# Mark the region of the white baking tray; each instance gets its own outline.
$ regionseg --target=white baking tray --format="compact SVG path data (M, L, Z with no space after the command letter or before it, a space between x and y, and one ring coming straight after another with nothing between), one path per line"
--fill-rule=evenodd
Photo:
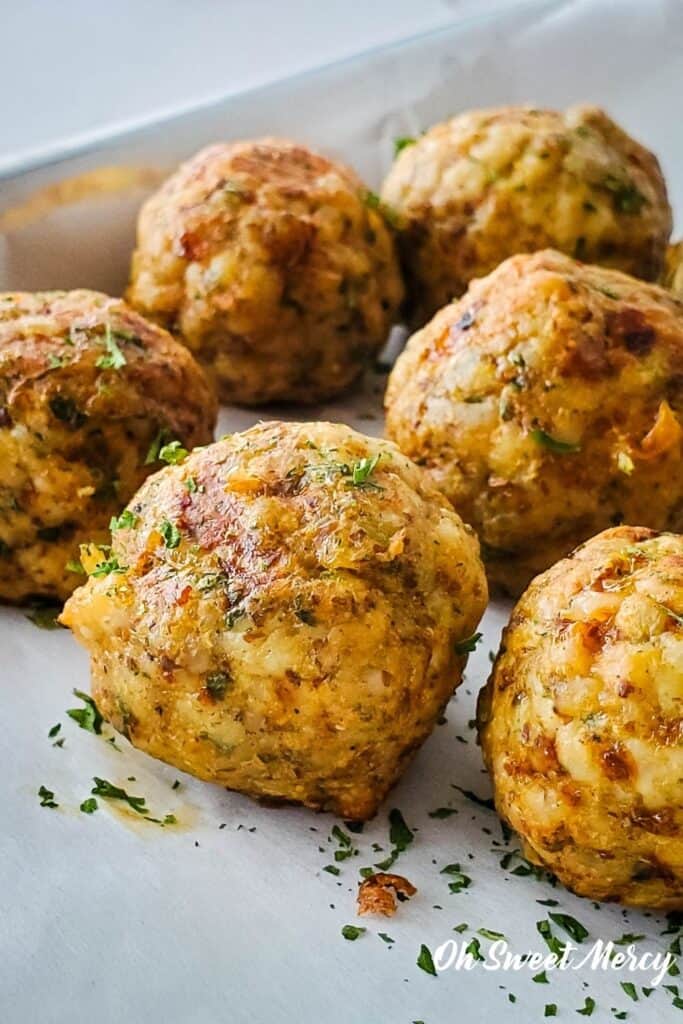
M535 924L549 912L538 900L555 899L590 930L590 942L637 932L639 953L667 950L662 918L584 902L549 884L499 866L508 849L495 814L464 796L455 785L485 797L489 791L470 720L508 609L498 605L487 612L484 639L447 714L378 815L353 841L359 853L339 863L339 877L322 870L334 861L333 818L299 809L267 810L243 797L193 780L136 752L121 738L113 745L77 727L64 711L76 704L70 689L88 687L87 659L66 631L40 632L20 610L0 609L0 673L5 711L0 737L2 820L0 839L0 1022L127 1022L131 1021L338 1024L470 1024L498 1014L515 1023L542 1020L545 1004L557 1004L559 1020L571 1020L591 997L594 1021L614 1020L612 1008L628 1011L628 1020L676 1020L680 1012L661 986L645 997L652 971L548 971L549 985L531 981L532 971L449 970L431 978L415 964L422 943L433 951L450 938L469 941L480 927L505 933L513 952L546 951ZM530 3L428 35L111 138L83 140L66 151L49 153L35 166L0 165L0 288L91 286L117 293L125 283L136 209L155 174L212 140L267 134L292 136L351 162L376 187L391 158L392 140L467 107L518 102L562 106L575 101L597 101L660 155L676 209L683 210L683 134L679 131L683 73L683 5L677 0ZM395 866L418 887L418 894L389 921L354 917L358 869L382 858L389 849L387 813L399 807L416 837ZM348 399L314 411L272 410L267 414L342 419L369 433L381 433L382 377L373 376ZM178 825L162 829L106 804L92 817L78 811L97 775L145 796L152 812L177 814ZM105 166L144 169L136 187L88 196L87 185L55 192L55 184ZM458 862L472 881L460 894L450 893L442 866ZM249 426L258 414L223 408L218 432ZM55 792L59 809L40 808L37 793L40 784ZM344 940L339 929L349 922L368 928L355 943ZM55 747L47 731L59 721L65 744ZM637 984L638 1003L619 983ZM431 818L438 807L458 813ZM483 952L491 940L479 935Z

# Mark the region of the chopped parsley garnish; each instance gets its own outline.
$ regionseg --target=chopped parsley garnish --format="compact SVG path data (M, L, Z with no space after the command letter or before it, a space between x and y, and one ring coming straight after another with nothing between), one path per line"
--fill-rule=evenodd
M61 606L51 604L37 603L27 612L27 617L32 623L40 628L49 630L61 628L61 626L57 619L62 610Z
M414 838L414 834L407 825L400 810L395 808L389 812L390 832L390 840L399 853L404 851L412 842Z
M40 806L43 807L56 808L60 805L54 801L55 794L43 785L41 785L38 791L38 795L40 799Z
M548 980L547 975L545 970L544 970L537 974L532 977L532 982L536 983L545 984L549 984Z
M98 806L97 801L95 797L87 797L80 805L80 811L87 814L92 814L97 810Z
M368 208L376 211L382 215L387 222L392 226L397 226L399 218L396 212L387 204L381 200L380 196L371 190L367 190L364 195L365 204Z
M418 967L427 973L435 977L437 976L437 974L430 949L425 944L421 944L420 950L416 962Z
M379 453L373 457L365 457L350 465L348 463L331 461L314 464L308 464L300 469L292 469L287 473L288 477L303 477L307 475L316 479L332 480L334 476L345 478L347 486L377 490L382 490L381 486L370 479L383 453Z
M151 465L159 460L160 451L173 441L167 428L161 428L152 441L146 455L144 465Z
M488 929L488 928L483 927L478 929L477 930L478 934L483 937L492 941L501 940L505 940L505 935L502 933Z
M110 575L113 573L126 572L127 565L120 565L118 557L113 554L110 558L106 558L103 562L98 562L90 574L96 579L100 579L106 575Z
M350 469L352 486L363 486L367 485L381 457L381 453L379 453L370 458L363 458L356 462Z
M638 996L635 984L631 982L619 982L622 989L627 996L634 1001L638 1001Z
M67 571L76 573L82 575L86 575L86 571L79 560L71 559L66 562L65 567Z
M390 838L393 848L389 856L375 865L378 869L385 871L391 867L401 853L405 851L414 838L414 834L407 825L400 810L394 808L389 812L390 834Z
M545 1005L544 1012L544 1017L548 1018L557 1016L557 1004L551 1003Z
M83 729L98 735L102 734L102 724L104 720L95 703L91 696L77 689L73 689L73 694L84 703L84 707L80 708L68 709L66 713L71 718Z
M117 338L123 338L124 336L118 333L112 331L111 326L107 324L105 330L104 343L106 351L105 355L99 357L96 362L97 368L118 370L126 365L126 359L118 344Z
M482 798L472 791L464 789L454 784L451 785L470 801L480 806L489 810L494 810L494 802L492 798Z
M322 870L336 876L340 875L340 869L334 865L331 864L324 866Z
M482 633L476 632L460 641L456 642L455 647L455 653L460 656L474 652L482 637Z
M57 724L51 727L48 733L48 738L52 739L56 737L61 729L61 723L57 723Z
M172 814L166 814L163 819L156 818L145 814L145 820L159 825L162 827L169 825L177 824L177 818ZM199 845L197 842L195 845Z
M210 695L216 700L223 699L232 681L230 675L225 672L220 671L209 674L206 678L205 688Z
M518 850L508 851L501 859L500 866L506 870L510 870L513 875L520 877L533 877L538 881L549 881L554 884L553 876L543 868L533 864L524 858ZM547 906L558 906L558 901L545 901L539 900L538 902ZM510 869L510 864L517 859L521 862L512 869Z
M550 912L548 916L553 922L561 927L569 934L571 938L580 943L589 936L588 930L579 922L573 917L567 914L556 912Z
M595 1000L591 996L586 996L583 1008L578 1009L577 1012L578 1014L586 1016L591 1016L596 1006Z
M190 476L184 480L184 486L187 492L191 494L196 493L198 486L194 477Z
M312 626L316 625L317 621L314 613L308 609L302 608L295 608L295 615L301 622L307 625Z
M170 549L174 549L178 547L181 539L181 535L176 525L165 519L159 525L158 530L162 537L166 548Z
M366 928L353 925L346 925L341 928L341 933L344 938L349 941L354 941L366 932Z
M439 819L445 819L453 815L458 813L458 809L447 807L440 807L432 811L428 812L430 818Z
M392 944L396 941L386 933L379 932L378 935L386 944Z
M453 863L445 866L441 871L442 874L446 874L452 879L449 882L449 889L451 893L459 893L471 885L471 878L461 871L461 867L459 863Z
M247 614L242 608L237 607L232 609L227 613L225 621L226 621L226 625L229 630L234 628L235 624Z
M109 524L109 528L111 532L117 531L123 529L127 529L134 528L139 521L139 516L127 508L117 517L113 515Z
M351 839L336 823L331 830L331 835L338 841L341 846L347 847L351 847L352 843Z
M565 948L563 944L553 933L550 924L547 920L541 920L536 923L537 930L544 940L549 949L560 958Z
M341 862L353 857L357 852L353 847L352 839L335 823L331 831L330 840L335 839L340 846L334 853L334 861Z
M562 454L577 453L582 449L580 443L565 442L554 437L542 429L538 428L531 431L530 437L540 446L543 447L556 454Z
M102 556L102 560L97 562L88 574L95 578L101 578L111 574L121 574L127 572L127 566L121 566L116 555L111 553L111 547L106 545L99 545L97 549Z
M178 440L174 440L160 447L158 454L158 460L166 463L170 465L182 463L189 453Z
M394 139L394 157L398 156L400 152L416 143L415 137L403 136Z
M148 815L149 811L146 805L145 797L131 796L123 789L114 785L108 781L94 776L95 785L91 791L92 795L112 799L124 801L137 813L143 815Z
M630 179L622 179L615 175L609 174L603 180L604 187L612 194L614 206L618 211L629 214L637 214L647 202L646 198Z
M476 938L472 938L468 944L465 950L466 953L473 957L474 960L481 961L485 959L481 953L481 948L479 940Z

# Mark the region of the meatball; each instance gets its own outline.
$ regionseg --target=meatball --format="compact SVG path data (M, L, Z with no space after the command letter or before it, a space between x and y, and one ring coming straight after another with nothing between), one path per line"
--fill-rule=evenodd
M351 385L385 341L404 293L393 240L378 200L349 169L294 143L272 139L209 146L181 167L141 209L128 297L133 305L177 333L208 370L223 401L249 405L278 400L313 402L333 397Z
M367 438L344 425L270 422L228 437L149 478L128 508L135 522L112 538L116 575L95 575L70 599L62 618L91 653L93 694L103 715L141 749L199 777L260 798L291 801L358 820L371 816L432 728L462 675L466 647L487 603L486 583L475 537L421 472L389 442Z
M478 530L490 580L517 595L530 579L591 535L620 522L638 522L655 529L683 530L683 305L661 288L640 282L616 271L580 264L557 252L512 256L487 278L473 282L465 297L441 310L427 326L412 337L390 376L386 400L388 432L406 454L425 467L462 517Z
M403 147L383 185L382 196L399 218L402 254L412 289L416 326L420 326L441 306L462 294L471 279L490 273L505 257L552 247L586 261L612 267L651 281L659 278L673 221L664 182L656 157L632 139L597 107L577 106L561 112L515 107L467 112L434 127L412 145Z
M604 531L533 581L514 610L488 684L480 694L478 713L482 749L492 777L497 812L520 834L530 859L548 869L577 894L600 900L618 900L631 905L683 911L683 752L680 704L683 693L683 536L624 526Z
M216 413L215 399L201 370L184 347L118 300L90 290L0 294L0 600L16 602L35 596L63 599L83 580L76 574L79 544L90 539L104 541L108 536L108 525L154 467L163 444L168 444L171 459L181 446L188 448L211 441Z
M673 292L678 298L683 299L683 240L668 247L666 257L666 265L663 280L663 285Z

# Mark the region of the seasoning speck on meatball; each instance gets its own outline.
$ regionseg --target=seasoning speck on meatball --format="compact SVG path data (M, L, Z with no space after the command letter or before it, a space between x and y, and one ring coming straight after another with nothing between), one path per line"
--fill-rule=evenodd
M367 438L344 425L273 423L229 436L149 478L129 506L135 524L116 532L111 543L117 571L95 573L67 604L62 618L91 653L93 695L104 716L139 748L197 776L256 797L292 801L357 819L370 817L432 729L461 677L465 661L462 641L474 633L488 598L476 538L416 467L389 442Z
M635 522L656 529L683 530L683 305L665 290L609 269L583 265L557 252L513 256L486 278L473 282L464 298L442 309L427 326L412 337L391 374L386 397L388 434L409 457L426 467L436 485L446 493L461 516L478 531L490 580L517 595L530 580L594 533L621 522Z
M150 323L122 302L97 292L80 290L70 292L10 293L0 294L0 600L17 602L34 596L63 599L83 580L66 563L78 560L79 545L87 540L103 541L108 538L108 524L158 463L157 456L164 444L174 442L188 449L212 440L217 406L205 376L186 349L161 328Z
M522 837L528 858L555 874L561 882L582 896L665 910L683 910L683 757L681 706L683 699L683 536L621 526L596 536L534 581L514 609L489 681L480 695L478 714L482 748L492 778L497 811Z
M442 306L464 292L470 280L487 274L509 256L551 247L582 260L619 269L642 279L656 280L661 272L673 221L664 180L656 157L622 130L600 108L579 105L562 112L516 107L470 111L433 127L411 145L402 148L384 184L381 197L396 211L400 228L400 243L412 297L416 327L421 325Z
M353 382L385 342L404 293L392 236L377 199L351 170L292 142L274 139L211 145L182 166L141 209L128 297L132 304L179 335L209 372L223 401L249 405L281 400L309 403L336 396Z

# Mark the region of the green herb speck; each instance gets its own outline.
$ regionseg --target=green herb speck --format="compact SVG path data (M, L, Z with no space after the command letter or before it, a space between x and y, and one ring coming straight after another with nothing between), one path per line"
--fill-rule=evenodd
M38 795L40 799L40 807L56 808L60 805L55 801L55 794L43 785L41 785L38 791Z
M540 446L556 454L564 454L577 453L582 449L580 443L566 442L558 439L541 429L535 429L530 432L531 439Z
M426 973L436 977L437 975L431 952L425 944L421 944L420 950L416 962L418 967Z
M72 720L76 721L80 728L98 735L102 733L102 724L104 720L95 702L91 696L78 689L73 689L73 694L84 703L84 707L80 708L68 709L66 713Z

